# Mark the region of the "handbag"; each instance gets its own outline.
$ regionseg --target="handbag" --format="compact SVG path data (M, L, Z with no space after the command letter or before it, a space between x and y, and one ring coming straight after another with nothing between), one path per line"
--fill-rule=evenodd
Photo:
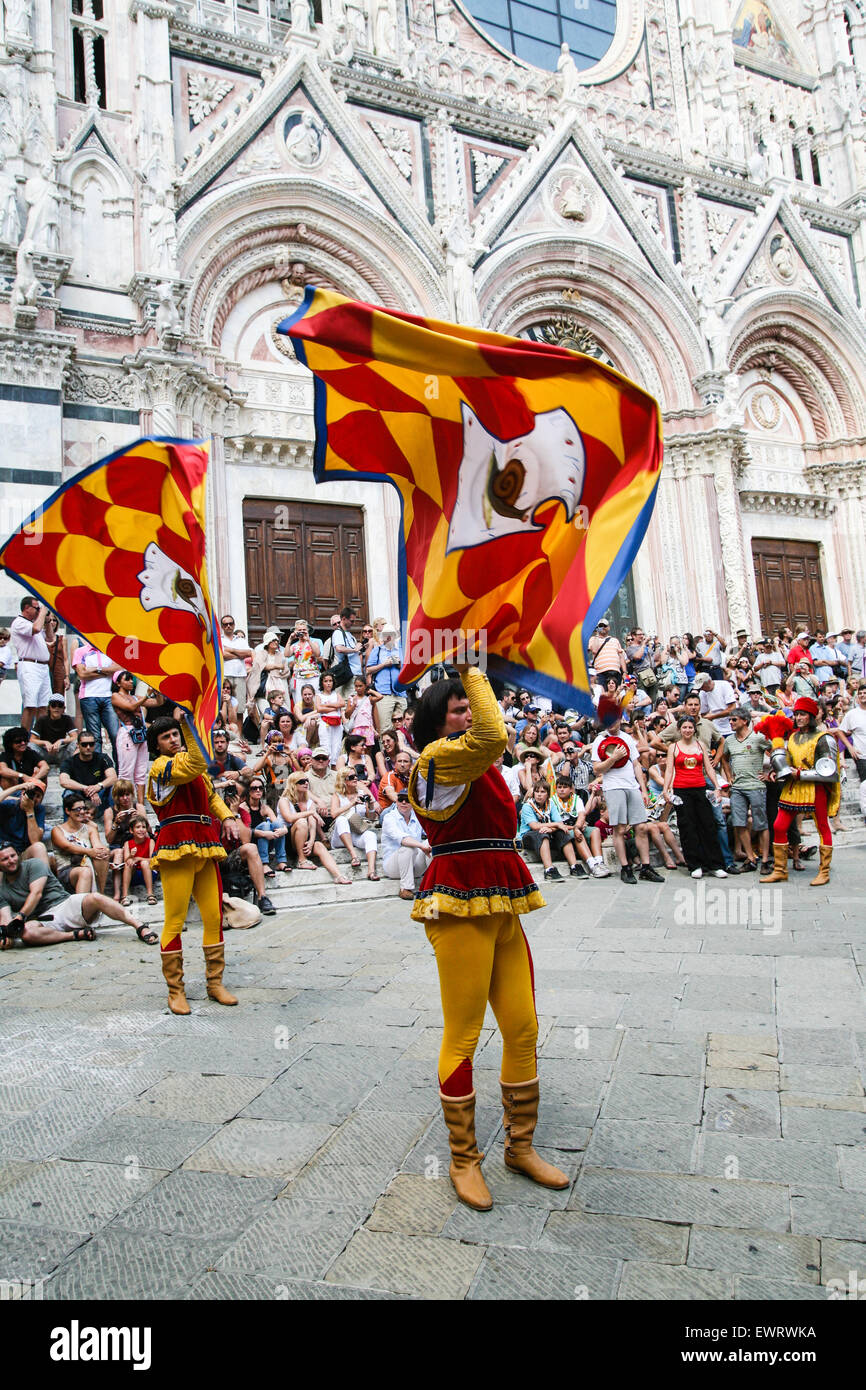
M262 912L252 904L240 898L228 895L223 895L223 923L225 927L232 929L245 929L253 927L262 920Z
M642 689L647 690L654 688L657 684L657 678L654 669L650 667L643 667L637 674L637 682L641 685Z
M344 653L335 663L327 668L328 672L334 677L334 688L337 689L349 683L352 678L352 672L348 657Z

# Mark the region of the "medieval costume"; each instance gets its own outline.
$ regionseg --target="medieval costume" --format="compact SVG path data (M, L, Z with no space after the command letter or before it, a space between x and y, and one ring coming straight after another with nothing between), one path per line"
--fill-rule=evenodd
M517 825L514 800L494 762L506 748L507 735L502 714L484 674L471 667L461 677L472 715L471 728L427 743L410 775L409 796L431 846L432 860L422 878L411 916L424 924L436 956L445 1026L438 1064L440 1096L452 1153L450 1175L460 1199L473 1208L487 1211L493 1203L479 1167L483 1156L477 1148L472 1062L489 1000L503 1037L502 1090L506 1134L505 1165L548 1187L567 1187L569 1178L539 1157L532 1146L539 1101L536 1049L537 1033L532 960L519 915L545 904L514 842Z
M160 943L162 967L169 991L169 1008L174 1014L190 1014L183 986L182 932L191 897L195 897L203 922L203 949L205 958L208 996L221 1004L234 1005L239 1001L222 986L225 961L222 922L222 885L218 862L227 856L221 842L221 822L235 817L214 790L202 753L191 738L189 748L172 756L157 756L151 766L147 786L147 798L155 808L160 824L152 863L158 867L164 895L165 921Z
M838 813L841 797L840 764L837 746L823 725L819 724L820 707L811 697L803 696L794 705L793 714L806 713L809 717L807 726L799 727L788 737L784 752L778 750L772 757L778 780L784 781L774 825L774 868L771 874L761 879L762 883L787 881L787 831L798 814L813 815L820 838L820 868L809 886L820 886L829 882L829 869L832 857L832 834L828 818Z

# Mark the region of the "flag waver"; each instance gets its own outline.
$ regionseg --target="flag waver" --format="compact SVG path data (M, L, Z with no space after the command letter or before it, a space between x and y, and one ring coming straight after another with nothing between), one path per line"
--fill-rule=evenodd
M62 485L1 548L0 562L8 572L107 657L191 713L191 727L206 753L211 756L210 730L218 713L221 678L220 634L210 602L205 561L205 492L209 442L143 438L122 451L100 460Z
M662 457L658 404L638 387L594 359L564 349L377 308L309 287L297 312L278 326L316 377L316 481L344 478L389 481L400 493L403 519L400 603L407 636L401 682L410 683L435 661L450 659L459 648L458 635L483 632L489 670L559 701L591 708L585 641L628 572L652 514Z

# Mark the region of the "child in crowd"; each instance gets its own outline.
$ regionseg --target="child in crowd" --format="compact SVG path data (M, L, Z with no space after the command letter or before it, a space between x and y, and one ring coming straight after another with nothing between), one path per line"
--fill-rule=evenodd
M139 873L146 888L148 905L156 905L157 899L153 892L153 878L154 870L150 862L155 851L155 842L152 836L149 823L145 815L136 815L131 824L131 837L125 842L123 854L122 888L123 896L120 904L127 907L131 904L130 887Z

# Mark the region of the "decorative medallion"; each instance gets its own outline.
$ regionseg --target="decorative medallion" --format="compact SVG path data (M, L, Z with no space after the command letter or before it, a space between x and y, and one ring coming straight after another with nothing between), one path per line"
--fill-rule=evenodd
M593 203L590 191L580 177L575 173L568 172L558 179L553 188L553 205L556 212L564 220L582 224L586 223L592 216Z
M770 238L768 252L770 264L777 277L785 283L791 283L797 276L797 266L794 250L789 238L782 232Z
M760 428L769 431L775 430L781 420L781 410L778 399L769 392L759 392L752 396L749 409L752 417Z
M286 151L292 162L306 169L312 169L322 164L328 152L330 142L328 133L323 124L310 109L296 108L288 113L283 128L283 136Z

